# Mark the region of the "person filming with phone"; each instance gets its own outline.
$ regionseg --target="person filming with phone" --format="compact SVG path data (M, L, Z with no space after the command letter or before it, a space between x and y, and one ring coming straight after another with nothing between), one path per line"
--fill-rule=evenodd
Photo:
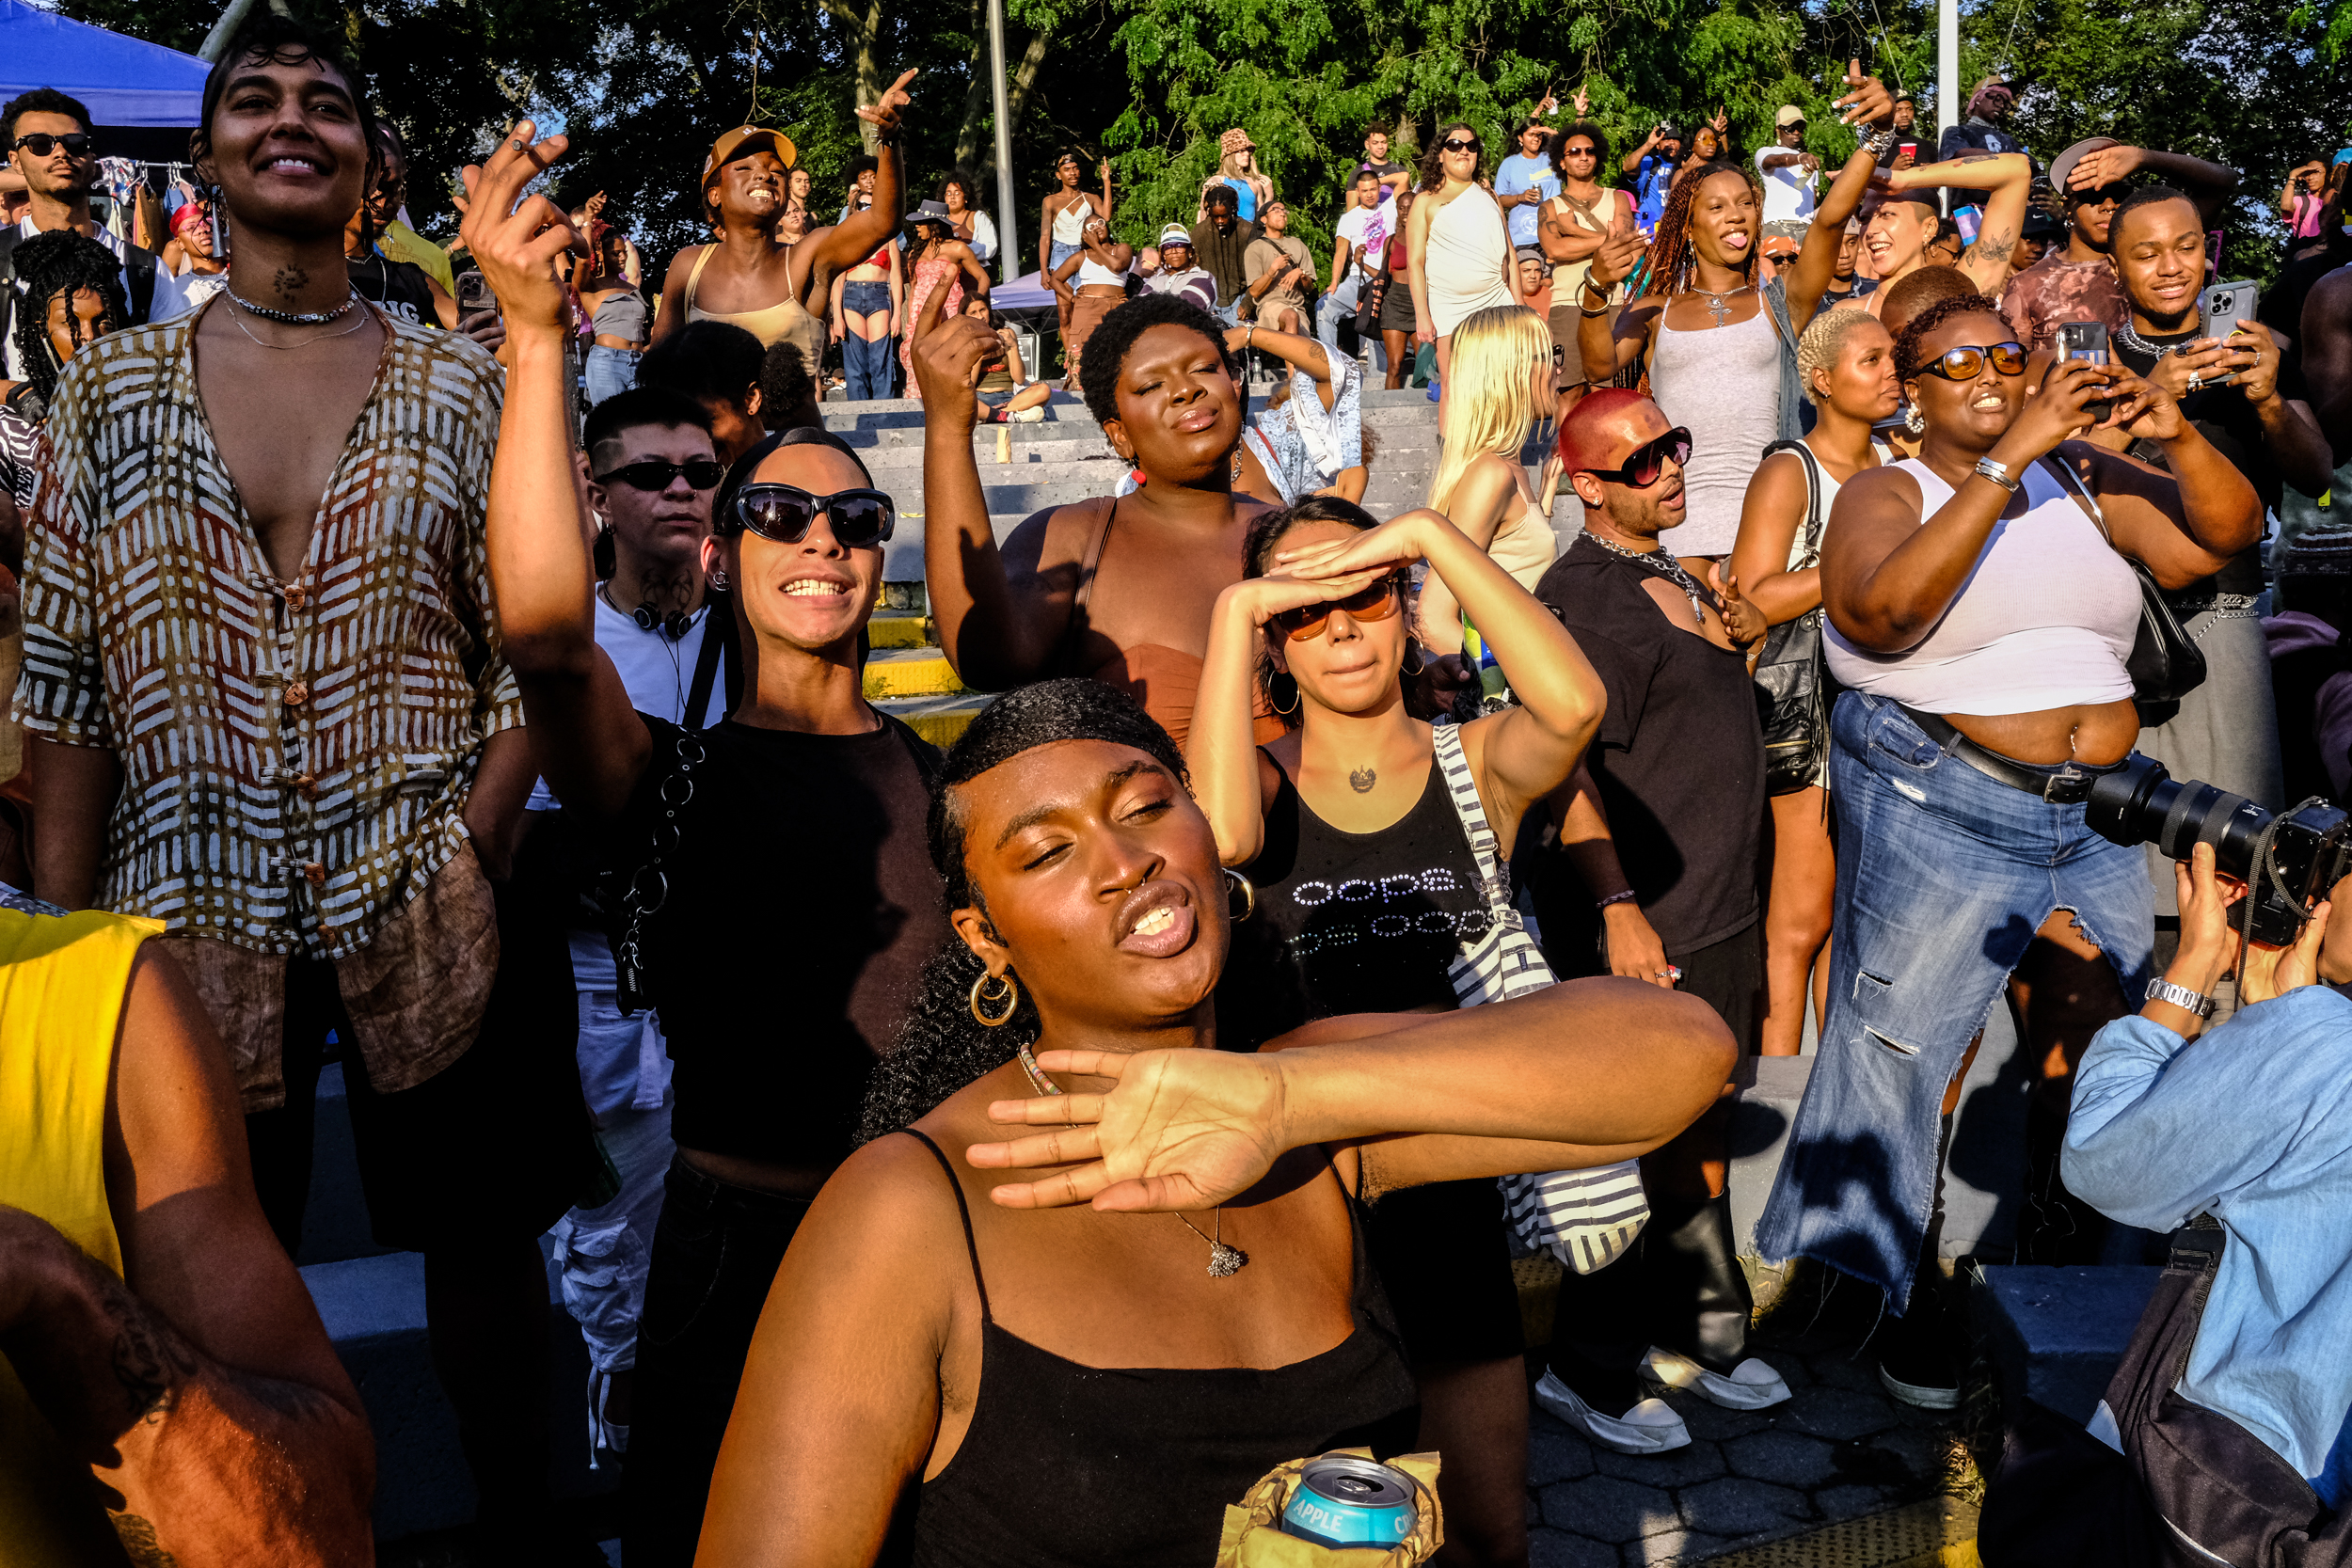
M2320 898L2289 946L2265 943L2259 907L2251 942L2241 941L2242 884L2217 874L2215 848L2201 841L2174 870L2183 922L2180 952L2137 1015L2116 1020L2093 1037L2081 1061L2062 1161L2068 1189L2117 1222L2164 1231L2183 1227L2138 1337L2090 1427L2131 1460L2151 1504L2203 1560L2340 1562L2352 1522L2343 1511L2352 1499L2352 1360L2341 1352L2352 1331L2352 897L2329 872L2316 879ZM2239 1010L2201 1038L2217 981L2235 971Z

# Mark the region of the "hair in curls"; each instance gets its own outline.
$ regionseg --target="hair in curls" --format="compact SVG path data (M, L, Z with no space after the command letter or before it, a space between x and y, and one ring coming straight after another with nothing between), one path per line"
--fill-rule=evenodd
M1984 294L1971 293L1940 299L1921 311L1908 323L1897 340L1898 378L1906 382L1917 378L1926 361L1920 347L1926 338L1947 321L1960 315L1987 314L2002 320L1998 303Z
M1692 262L1693 249L1690 233L1691 209L1698 190L1710 177L1729 173L1754 187L1745 169L1724 162L1711 162L1687 167L1673 188L1660 218L1647 257L1647 275L1639 297L1671 296L1684 286ZM1752 244L1741 270L1753 277L1757 247Z
M49 337L49 304L61 296L67 300L67 333L73 352L87 345L83 325L71 302L84 290L95 293L103 303L103 318L92 328L91 337L125 328L131 314L120 280L121 264L107 246L71 229L41 232L23 241L13 253L20 294L13 316L13 334L27 382L45 404L52 397L62 368Z
M1213 344L1230 376L1240 380L1239 366L1226 349L1223 325L1216 315L1191 300L1175 293L1146 293L1123 303L1107 312L1088 340L1079 372L1081 389L1088 410L1103 424L1120 417L1115 393L1127 356L1137 338L1152 327L1164 325L1185 326L1198 331Z
M1445 182L1443 142L1456 132L1467 132L1482 145L1480 168L1483 168L1483 140L1475 127L1467 122L1457 121L1445 124L1432 139L1417 162L1416 169L1420 182L1419 190L1426 192L1440 190Z
M1183 755L1168 733L1129 696L1090 679L1062 678L1021 688L999 698L979 714L947 754L932 794L927 826L928 844L947 910L975 909L988 918L985 897L970 878L965 860L965 822L956 796L957 787L1036 747L1067 740L1102 740L1144 752L1190 787ZM875 1069L861 1117L860 1144L904 1129L1037 1039L1041 1022L1025 987L1011 1018L1001 1026L984 1026L971 1014L970 994L986 967L960 938L951 936L923 967L915 997L893 1049Z

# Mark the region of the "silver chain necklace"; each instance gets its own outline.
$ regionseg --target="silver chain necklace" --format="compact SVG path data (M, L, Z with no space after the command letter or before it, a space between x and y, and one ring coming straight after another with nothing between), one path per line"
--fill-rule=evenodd
M281 352L290 351L349 335L366 324L367 317L362 316L340 331L286 344L269 343L252 333L242 318L232 311L231 321L248 340L263 349Z
M2160 358L2168 350L2164 347L2150 342L2139 335L2127 319L2118 329L2117 336L2122 344L2137 353L2148 356L2153 358Z
M255 304L245 299L230 287L224 291L234 304L256 317L288 325L326 325L339 319L353 309L360 300L357 290L353 289L344 301L331 310L316 312L288 311Z
M1585 536L1603 548L1675 583L1691 601L1695 626L1703 635L1706 629L1705 608L1706 594L1699 584L1676 559L1662 548L1650 552L1640 552L1629 549L1587 530Z
M1725 325L1729 313L1728 299L1746 292L1754 285L1743 284L1732 290L1718 293L1692 284L1689 288L1691 293L1707 299L1714 326Z

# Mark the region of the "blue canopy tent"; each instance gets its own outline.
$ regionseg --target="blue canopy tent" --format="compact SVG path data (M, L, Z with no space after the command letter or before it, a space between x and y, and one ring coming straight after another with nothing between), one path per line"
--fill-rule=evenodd
M37 87L53 87L84 103L100 127L183 128L196 126L208 63L197 57L72 20L21 0L0 0L0 102Z

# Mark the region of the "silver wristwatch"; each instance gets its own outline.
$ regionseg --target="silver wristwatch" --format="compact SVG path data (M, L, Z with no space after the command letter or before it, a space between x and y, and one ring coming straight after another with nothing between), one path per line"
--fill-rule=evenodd
M2158 976L2149 980L2144 1001L2163 1001L2190 1013L2201 1020L2210 1020L2217 1007L2212 998Z
M2011 477L2006 465L1987 457L1979 459L1972 469L1975 474L1985 478L2013 494L2021 488L2021 480Z

